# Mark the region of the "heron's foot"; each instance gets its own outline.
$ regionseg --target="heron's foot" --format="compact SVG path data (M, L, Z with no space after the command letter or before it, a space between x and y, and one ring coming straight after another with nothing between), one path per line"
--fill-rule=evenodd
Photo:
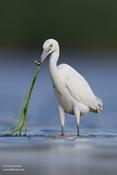
M80 135L80 131L78 123L77 125L77 135L79 138Z
M64 136L64 127L65 126L61 125L61 136Z

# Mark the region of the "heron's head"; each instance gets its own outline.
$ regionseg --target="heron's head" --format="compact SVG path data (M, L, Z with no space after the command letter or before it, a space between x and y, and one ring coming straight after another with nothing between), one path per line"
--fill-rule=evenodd
M39 61L41 62L39 63L42 63L48 55L58 50L59 49L59 45L57 41L53 39L49 39L45 41L43 45L43 51Z

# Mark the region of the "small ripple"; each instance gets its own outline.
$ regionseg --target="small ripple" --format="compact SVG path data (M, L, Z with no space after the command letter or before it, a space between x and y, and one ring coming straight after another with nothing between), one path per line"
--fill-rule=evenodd
M59 143L92 143L106 143L117 142L117 134L113 132L114 133L110 133L98 131L99 132L93 131L91 132L87 131L83 132L83 130L81 134L78 138L72 130L67 130L65 134L65 136L60 136L60 130L45 130L33 129L29 131L28 131L26 136L8 136L1 133L0 134L0 140L1 144L5 143L9 143L14 144L14 143L19 144L19 143L23 144L27 143L30 144L34 144L38 143L39 144L43 143L47 144ZM29 140L31 141L28 141Z

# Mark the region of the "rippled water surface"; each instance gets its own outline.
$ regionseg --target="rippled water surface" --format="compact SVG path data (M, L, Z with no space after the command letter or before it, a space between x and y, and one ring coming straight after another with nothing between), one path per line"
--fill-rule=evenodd
M33 132L27 135L29 137L0 137L0 164L19 164L23 166L25 170L23 173L26 174L42 174L46 175L47 174L51 175L58 174L56 175L63 174L73 175L77 174L86 175L102 174L106 173L108 175L112 174L116 174L117 170L116 162L117 162L117 133L112 133L93 131L92 132L84 131L83 132L80 137L76 137L72 131L67 131L66 136L63 137L59 136L59 131L55 130L42 130L35 133Z

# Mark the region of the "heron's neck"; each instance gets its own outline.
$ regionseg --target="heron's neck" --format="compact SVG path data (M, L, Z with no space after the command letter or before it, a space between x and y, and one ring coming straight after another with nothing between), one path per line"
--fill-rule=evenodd
M57 69L58 71L57 67L57 63L59 56L59 47L58 50L55 51L51 54L49 62L49 66L50 72L52 77L55 77L57 74Z

